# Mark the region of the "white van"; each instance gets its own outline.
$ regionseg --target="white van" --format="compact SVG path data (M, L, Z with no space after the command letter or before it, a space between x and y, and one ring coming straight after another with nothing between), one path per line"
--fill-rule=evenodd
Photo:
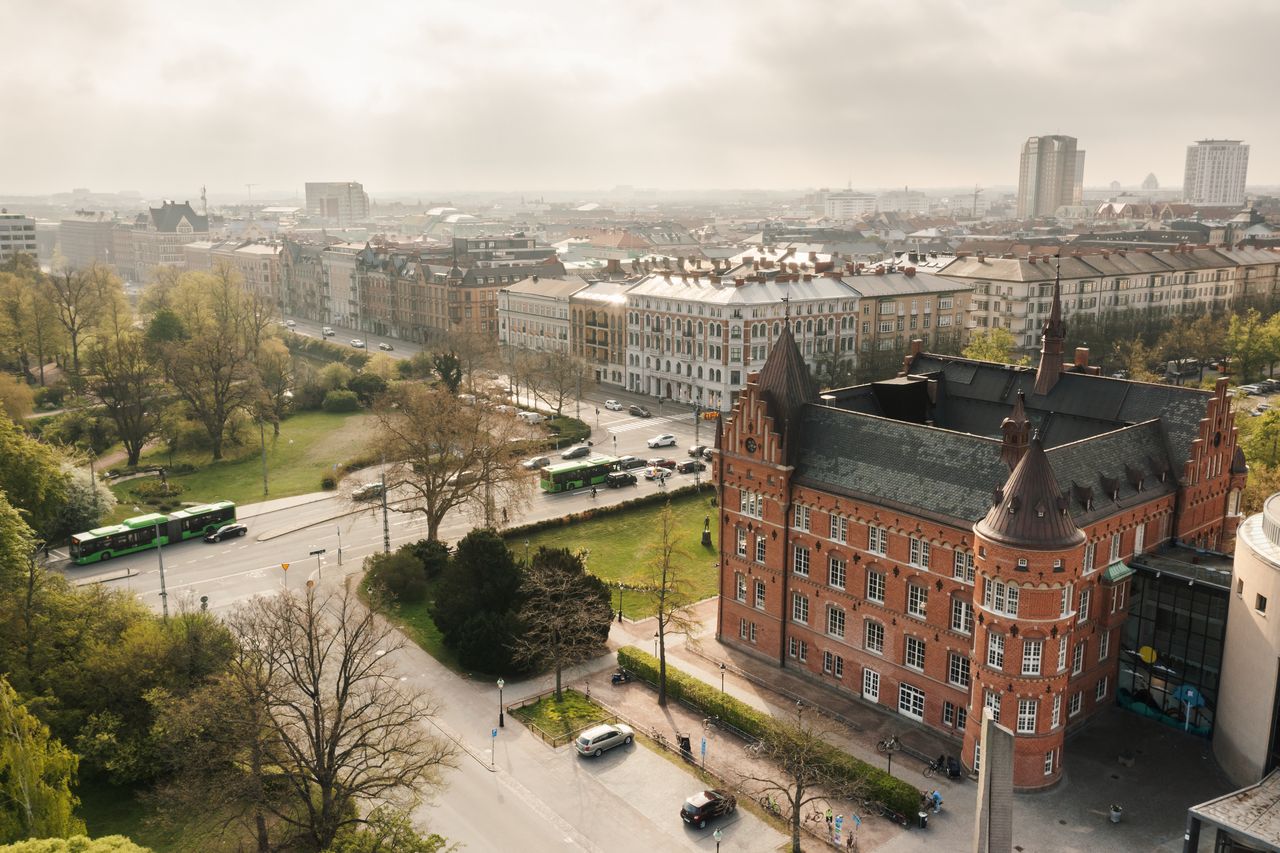
M331 327L326 325L327 326L323 326L322 331L323 336L329 337L330 336L334 336L335 332Z
M517 413L516 417L528 424L537 424L546 420L546 417L540 413L531 411L522 411Z

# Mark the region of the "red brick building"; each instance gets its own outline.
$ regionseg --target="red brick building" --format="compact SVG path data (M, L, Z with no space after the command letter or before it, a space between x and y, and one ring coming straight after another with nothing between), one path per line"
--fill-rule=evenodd
M1065 332L1056 286L1051 317L1045 325L1040 365L1032 368L912 352L897 378L816 394L787 325L761 371L751 377L719 439L721 587L719 639L955 737L965 766L975 770L981 759L978 722L985 706L1016 734L1015 785L1023 790L1046 787L1060 779L1064 735L1114 698L1131 556L1173 540L1219 550L1232 548L1245 472L1224 381L1212 392L1101 377L1082 348L1070 365L1060 361Z

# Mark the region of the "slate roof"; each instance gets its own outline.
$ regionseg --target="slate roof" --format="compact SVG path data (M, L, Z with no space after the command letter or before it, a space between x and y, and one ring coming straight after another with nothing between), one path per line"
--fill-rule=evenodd
M149 208L149 214L151 223L157 232L166 233L174 233L184 216L195 233L208 233L208 217L197 215L188 202L179 203L171 202L166 202L159 208Z
M1122 509L1174 492L1176 488L1176 470L1171 463L1167 448L1168 444L1160 420L1153 420L1050 449L1045 453L1061 493L1070 503L1070 511L1076 525L1085 525Z
M786 447L789 457L794 458L797 444L792 426L803 405L814 400L814 388L807 367L791 332L791 323L783 323L782 329L761 370L758 380L759 390L780 433L786 440Z
M1045 550L1070 547L1084 543L1084 534L1069 517L1067 500L1063 495L1039 437L1035 436L1022 457L997 495L997 499L977 526L983 536L1008 545Z

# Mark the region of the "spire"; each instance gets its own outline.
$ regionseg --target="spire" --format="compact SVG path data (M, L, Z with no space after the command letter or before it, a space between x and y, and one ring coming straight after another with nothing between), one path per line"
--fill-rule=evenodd
M782 328L758 376L757 384L761 398L765 400L770 414L779 433L786 440L791 425L796 418L802 405L816 399L809 372L795 340L788 320L783 323Z
M1060 257L1056 264L1052 306L1050 316L1043 326L1041 356L1036 373L1034 392L1040 395L1047 395L1057 382L1062 369L1062 354L1065 335L1065 325L1062 319L1060 277Z
M1012 413L1004 419L1001 425L1003 440L1001 451L1001 457L1012 472L1027 450L1030 428L1030 424L1025 413L1024 402L1024 392L1018 391Z
M1084 543L1085 537L1068 513L1068 502L1062 495L1037 431L1022 457L1003 486L997 489L993 506L974 529L982 537L1008 545L1044 550L1072 547Z

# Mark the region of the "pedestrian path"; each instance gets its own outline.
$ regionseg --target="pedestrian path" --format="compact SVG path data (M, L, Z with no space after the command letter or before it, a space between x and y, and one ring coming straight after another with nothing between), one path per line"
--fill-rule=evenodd
M618 426L611 426L607 427L608 431L612 433L620 433L643 429L654 429L657 425L669 422L681 420L681 416L668 416L664 417L657 417L646 419L638 419L632 422L625 422Z

